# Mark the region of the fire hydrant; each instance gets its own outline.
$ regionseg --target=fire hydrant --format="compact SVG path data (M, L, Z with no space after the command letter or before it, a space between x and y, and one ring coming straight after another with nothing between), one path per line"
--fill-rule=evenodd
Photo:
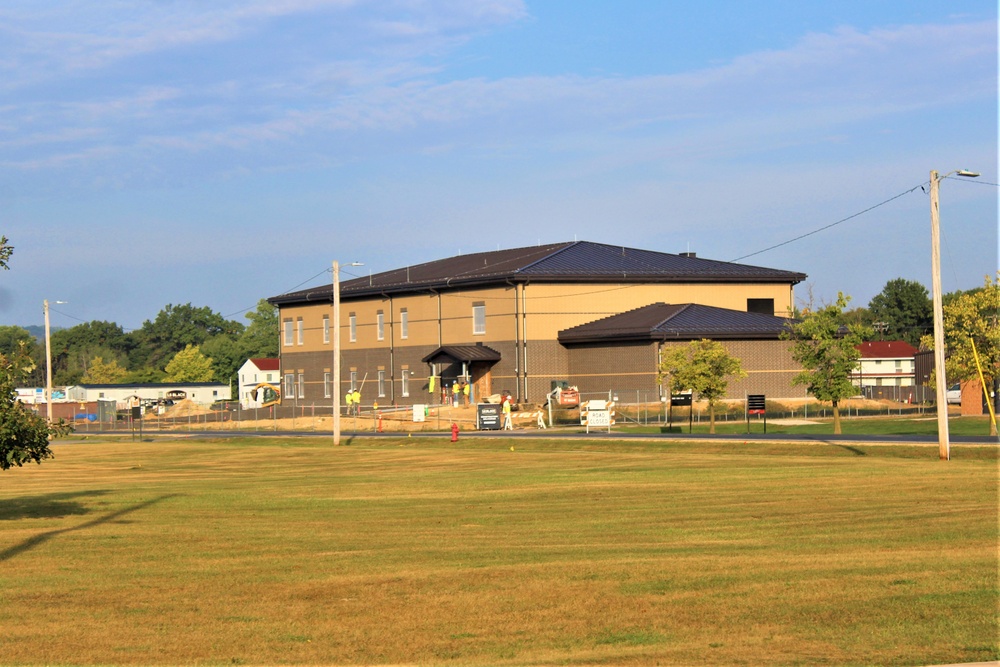
M451 427L452 436L451 437L451 442L457 442L458 440L459 428L457 423L453 423Z

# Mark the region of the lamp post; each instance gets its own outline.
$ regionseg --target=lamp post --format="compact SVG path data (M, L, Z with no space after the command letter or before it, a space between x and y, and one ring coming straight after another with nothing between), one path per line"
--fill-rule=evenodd
M47 299L43 301L45 336L46 364L46 391L45 395L47 410L47 419L51 423L53 419L53 415L52 396L53 392L52 387L52 369L50 331L49 301ZM64 304L64 301L56 301L55 304Z
M340 331L340 263L335 259L332 263L333 318L333 367L332 380L333 424L333 446L339 446L341 438L340 417L340 358L341 354ZM363 266L358 262L353 262L347 266Z
M932 246L932 279L934 351L937 413L939 444L939 460L950 460L950 452L948 410L946 396L947 386L945 366L945 343L944 339L942 293L940 269L940 246L939 187L940 181L952 175L974 178L979 176L978 173L966 170L954 170L941 178L936 170L930 170L930 203Z

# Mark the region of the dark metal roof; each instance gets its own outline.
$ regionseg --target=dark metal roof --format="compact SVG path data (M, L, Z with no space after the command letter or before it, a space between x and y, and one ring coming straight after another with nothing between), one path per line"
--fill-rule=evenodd
M778 339L791 320L764 314L752 313L696 304L673 304L656 303L558 332L558 341L563 344L635 340L692 340L704 338L717 339Z
M583 241L578 241L462 255L341 282L341 295L344 300L382 294L387 295L503 284L510 282L603 282L648 283L709 282L722 283L743 282L796 284L805 280L806 274L699 258L689 254L679 255ZM333 298L330 284L271 297L268 301L274 305L320 301L329 302Z
M501 360L501 353L489 347L477 344L478 345L462 345L442 346L422 358L422 362L426 363L487 361L494 362Z

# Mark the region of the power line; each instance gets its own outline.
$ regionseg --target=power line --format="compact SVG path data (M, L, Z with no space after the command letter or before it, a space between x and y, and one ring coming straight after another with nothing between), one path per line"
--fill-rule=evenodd
M904 196L913 192L918 189L923 189L925 183L913 187L892 197L842 219L796 237L755 252L730 260L732 262L736 262L787 245L836 226L876 209Z

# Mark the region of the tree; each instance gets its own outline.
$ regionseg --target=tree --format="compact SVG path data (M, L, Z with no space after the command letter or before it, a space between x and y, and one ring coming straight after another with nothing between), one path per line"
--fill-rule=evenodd
M34 336L27 329L17 326L0 326L0 353L10 357L18 352L22 345L26 353L34 362L34 369L20 380L32 385L41 385L44 381L44 347L38 344Z
M659 372L660 381L668 380L673 391L689 389L697 393L700 399L708 400L710 416L710 433L715 434L715 407L726 394L729 377L744 378L747 374L742 368L740 360L731 356L722 344L708 339L692 341L689 345L671 350L661 361Z
M212 366L212 359L202 354L199 347L188 344L184 349L178 352L166 366L166 377L163 379L167 382L208 382L212 381L214 374Z
M56 384L74 384L80 382L88 370L91 360L99 356L102 360L115 361L122 367L132 346L131 339L118 324L102 321L92 321L54 332L51 337L53 364L53 374Z
M159 312L154 322L145 321L140 329L132 334L132 339L135 346L129 357L129 368L136 369L143 367L160 368L177 353L189 345L198 346L213 336L224 335L237 339L242 333L244 328L241 323L227 320L207 307L194 307L190 303L176 306L169 304Z
M995 409L998 396L997 385L1000 377L1000 300L1000 272L995 283L986 277L984 287L960 293L943 308L943 324L947 356L945 369L948 381L967 381L979 378L973 347L974 343L986 388L993 391ZM926 336L923 343L933 350L933 336ZM996 426L990 422L990 435L997 435Z
M14 248L10 245L6 236L0 236L0 269L9 270L9 260L13 253Z
M244 315L250 322L239 339L243 358L276 358L279 353L279 346L280 326L278 310L264 299L260 299L255 310Z
M918 347L921 337L933 328L932 304L926 288L918 282L898 278L887 282L881 293L872 298L868 307L872 317L871 324L885 340L903 340Z
M61 421L50 425L45 418L29 410L16 397L16 384L34 369L34 363L31 359L26 347L22 345L13 354L0 354L0 470L6 470L14 466L20 466L30 461L38 463L53 456L49 446L49 439L69 432L70 428Z
M91 360L87 371L82 378L82 383L93 384L116 384L124 382L127 375L128 371L120 366L115 359L111 359L107 362L100 356L96 356Z
M839 406L840 401L856 394L857 390L851 382L851 375L858 365L860 354L857 346L865 340L866 331L863 326L855 324L846 327L840 324L843 311L851 298L838 292L837 302L813 311L803 313L803 319L793 323L789 332L782 335L783 339L794 341L791 350L793 359L805 369L793 378L793 384L807 386L808 393L821 401L832 402L835 434L841 434Z
M208 339L200 348L203 354L211 358L214 375L213 379L219 383L232 384L239 368L245 359L241 349L240 343L225 335L219 335Z

